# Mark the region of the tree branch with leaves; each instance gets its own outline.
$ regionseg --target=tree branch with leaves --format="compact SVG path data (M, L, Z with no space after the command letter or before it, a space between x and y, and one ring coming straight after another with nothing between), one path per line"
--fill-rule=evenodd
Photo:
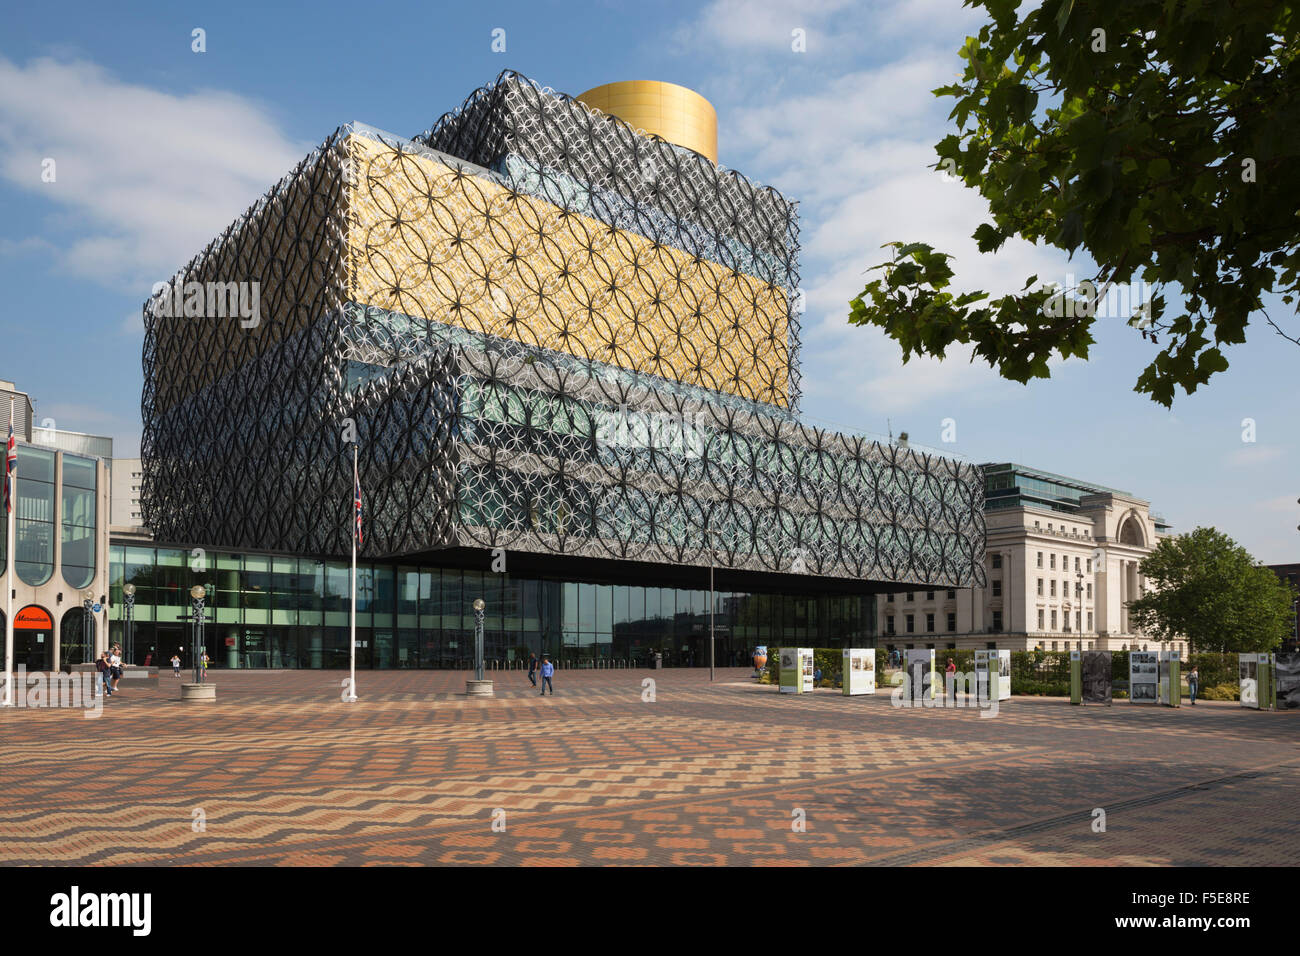
M943 358L953 346L966 346L1008 380L1048 378L1050 357L1088 359L1099 305L1107 287L1140 278L1157 291L1126 321L1159 350L1137 380L1135 390L1168 407L1178 388L1189 394L1229 367L1222 347L1244 342L1251 317L1260 313L1277 333L1293 343L1300 339L1264 313L1264 296L1275 295L1294 308L1300 293L1300 52L1296 6L1269 0L1198 3L1191 0L1127 0L1123 3L1050 0L1018 17L1014 0L966 0L992 18L960 51L966 65L960 82L933 91L956 101L950 116L959 129L936 144L938 170L981 192L992 217L972 232L981 254L994 254L1013 236L1088 256L1099 265L1096 274L1072 290L1042 284L1032 275L1019 293L994 298L982 291L953 292L951 256L923 242L891 242L892 257L870 270L880 272L851 303L850 322L880 327L901 345L905 363L915 354ZM1182 303L1173 316L1166 309L1176 296Z

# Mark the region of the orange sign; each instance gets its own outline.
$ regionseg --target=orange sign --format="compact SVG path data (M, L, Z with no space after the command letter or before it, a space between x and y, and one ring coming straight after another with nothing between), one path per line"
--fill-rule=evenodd
M35 605L30 605L20 610L15 617L14 625L15 629L52 630L53 626L52 616L43 608Z

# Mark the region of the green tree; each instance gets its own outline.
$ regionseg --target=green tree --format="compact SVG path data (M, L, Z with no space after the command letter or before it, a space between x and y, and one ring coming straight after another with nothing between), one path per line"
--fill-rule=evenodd
M1129 604L1130 618L1141 630L1163 641L1186 637L1192 651L1259 652L1274 650L1290 632L1291 607L1296 592L1266 567L1256 564L1247 551L1215 528L1197 528L1189 533L1161 540L1151 554L1141 562L1140 571L1155 588Z
M1110 287L1140 277L1156 291L1128 321L1155 347L1165 343L1137 380L1134 390L1170 407L1177 387L1190 394L1229 364L1220 347L1245 341L1247 323L1257 313L1283 337L1300 344L1266 313L1261 297L1273 293L1291 307L1300 292L1300 217L1296 213L1300 163L1300 59L1296 5L1275 0L1123 0L1049 0L1017 17L1017 0L966 0L992 17L959 53L967 64L960 82L933 91L956 101L951 114L959 130L937 144L937 170L978 190L989 203L992 220L973 230L981 254L996 252L1012 235L1089 255L1099 270L1072 290L1043 286L1031 275L1020 293L993 299L985 291L953 292L950 256L923 242L891 242L892 260L873 267L881 272L851 304L850 322L880 326L902 346L904 363L915 353L942 358L953 345L968 346L1008 380L1047 378L1050 354L1087 359L1099 305ZM1181 288L1183 301L1166 316L1167 293L1171 283Z

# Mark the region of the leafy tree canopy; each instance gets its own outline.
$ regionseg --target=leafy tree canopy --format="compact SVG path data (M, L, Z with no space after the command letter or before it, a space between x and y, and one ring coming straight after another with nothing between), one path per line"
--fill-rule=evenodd
M1099 271L1074 289L1046 288L1032 275L1019 293L992 299L987 292L952 292L950 256L923 242L891 242L892 258L851 304L851 323L878 325L901 344L905 363L915 353L943 357L953 345L970 346L1005 378L1020 382L1047 377L1049 356L1087 358L1104 293L1138 277L1155 291L1136 314L1124 317L1159 349L1134 388L1169 407L1178 387L1189 393L1229 366L1221 346L1244 342L1251 315L1262 314L1275 331L1299 345L1264 310L1262 296L1276 293L1287 307L1295 305L1300 288L1300 52L1296 5L1273 0L1048 0L1020 17L1016 0L965 0L992 17L960 52L967 65L959 83L933 91L956 100L951 115L959 130L936 144L939 171L981 191L993 217L972 233L982 254L996 252L1012 235L1090 256ZM1165 290L1173 283L1182 288L1182 306L1168 309Z
M1155 588L1129 604L1130 618L1140 629L1162 641L1185 636L1196 651L1261 652L1274 650L1289 635L1294 590L1265 566L1256 564L1246 550L1216 529L1199 527L1189 533L1160 540L1153 552L1141 562L1140 571Z

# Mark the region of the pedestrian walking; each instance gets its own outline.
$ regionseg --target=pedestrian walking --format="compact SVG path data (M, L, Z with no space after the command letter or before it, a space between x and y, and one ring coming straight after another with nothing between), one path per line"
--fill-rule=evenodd
M951 698L954 705L956 704L957 691L956 690L956 668L954 660L948 657L945 672L945 680L948 687L951 688ZM946 692L945 696L948 696Z
M1188 676L1188 682L1191 705L1195 705L1199 684L1199 675L1197 667L1193 666Z
M181 670L181 660L178 655L174 654L171 659L171 663L173 670L173 675L179 679Z
M528 669L528 677L533 686L537 686L536 672L538 665L538 660L536 654L531 654Z
M206 673L209 666L210 659L205 650L201 657L201 663L200 678L202 682L206 682Z
M108 652L105 650L95 662L96 669L100 676L102 684L103 691L106 696L111 696L113 692L111 684L111 671Z
M544 654L540 670L542 681L542 685L541 696L545 696L547 687L550 687L551 695L554 696L554 690L552 680L552 676L554 672L554 666L547 655Z
M110 668L111 685L114 693L118 691L118 684L122 675L122 659L120 653L120 648L114 645L108 659Z

